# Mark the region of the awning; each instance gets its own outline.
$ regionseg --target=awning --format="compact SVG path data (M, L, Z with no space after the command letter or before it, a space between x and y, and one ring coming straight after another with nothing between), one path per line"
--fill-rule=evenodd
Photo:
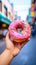
M5 16L1 13L0 14L0 22L3 22L9 25L12 21L7 17Z

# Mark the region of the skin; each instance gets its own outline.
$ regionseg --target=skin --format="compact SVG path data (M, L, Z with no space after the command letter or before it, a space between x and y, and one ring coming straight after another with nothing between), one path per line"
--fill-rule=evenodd
M9 31L6 36L6 40L5 38L6 44L6 48L0 56L0 65L9 65L11 61L11 59L12 61L14 57L18 55L20 51L26 43L27 41L28 43L28 39L26 42L18 43L11 41L9 37Z

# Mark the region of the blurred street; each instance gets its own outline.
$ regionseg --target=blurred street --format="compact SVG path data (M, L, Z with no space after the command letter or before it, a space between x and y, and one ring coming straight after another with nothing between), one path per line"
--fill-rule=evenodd
M10 65L36 65L36 36L34 37L31 36L31 38L29 42L25 45L19 54L19 55L14 58L13 61L11 61ZM0 53L2 53L4 51L5 47L5 41L1 41L0 39Z
M19 56L16 56L12 61L11 59L10 65L36 65L36 0L28 0L28 3L27 0L19 0L21 1L17 0L0 0L0 54L4 52L2 51L4 51L6 47L5 43L6 43L4 39L5 39L6 35L6 34L8 31L9 26L11 23L16 21L17 20L21 21L19 20L21 20L25 22L26 21L27 21L31 28L31 35L30 40L22 49L18 55ZM23 33L25 30L24 31L22 29ZM24 28L25 29L25 25ZM6 3L7 3L7 4L6 5ZM19 27L18 28L19 30ZM17 31L17 30L16 29L16 31Z

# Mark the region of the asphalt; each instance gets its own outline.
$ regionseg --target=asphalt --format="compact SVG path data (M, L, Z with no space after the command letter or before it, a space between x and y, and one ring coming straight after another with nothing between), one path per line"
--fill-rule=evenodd
M36 65L36 36L34 37L31 36L30 40L22 49L18 55L19 56L16 56L12 61L11 59L10 65ZM5 49L5 41L0 40L0 55Z

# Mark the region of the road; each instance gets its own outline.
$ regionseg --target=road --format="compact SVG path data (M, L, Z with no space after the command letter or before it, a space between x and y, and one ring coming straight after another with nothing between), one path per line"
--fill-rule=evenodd
M11 61L10 65L36 65L36 37L31 37L29 42L23 47L18 56L17 56L12 60L14 61ZM0 39L0 54L4 51L5 47L5 41L1 41Z

